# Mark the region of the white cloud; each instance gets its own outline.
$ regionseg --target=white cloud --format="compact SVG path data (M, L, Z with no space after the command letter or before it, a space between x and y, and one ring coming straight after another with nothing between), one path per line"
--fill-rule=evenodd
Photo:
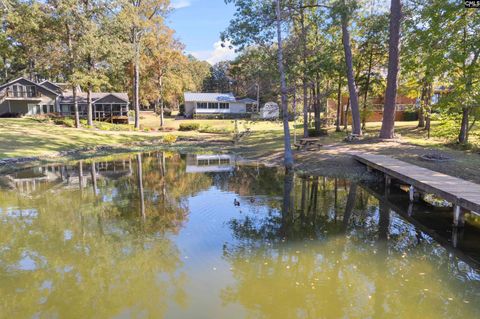
M237 55L229 42L225 42L222 47L222 41L219 40L213 44L213 50L207 51L200 51L190 52L193 56L200 60L204 60L213 65L221 61L229 60L233 60Z
M172 0L170 6L173 9L178 9L185 8L191 6L191 2L188 0Z

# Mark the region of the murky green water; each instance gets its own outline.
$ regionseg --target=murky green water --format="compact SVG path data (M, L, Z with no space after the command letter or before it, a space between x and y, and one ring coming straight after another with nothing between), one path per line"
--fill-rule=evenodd
M0 318L367 318L480 318L480 274L476 269L480 250L478 229L468 224L464 231L452 233L450 211L417 204L409 208L405 193L393 189L386 197L381 185L352 183L346 180L329 178L285 178L280 170L235 165L234 160L226 156L182 156L172 153L152 153L93 163L85 162L67 166L39 167L0 177Z

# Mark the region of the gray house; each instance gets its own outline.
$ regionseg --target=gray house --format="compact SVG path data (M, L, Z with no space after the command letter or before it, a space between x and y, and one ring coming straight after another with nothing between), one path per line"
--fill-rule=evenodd
M127 93L91 93L93 117L94 120L108 120L106 119L118 120L123 119L128 121L129 99ZM62 96L59 103L60 106L59 113L64 116L74 116L73 96L72 92L65 92ZM79 111L81 117L87 117L87 111L88 101L86 92L79 92L77 95L77 100Z
M189 118L193 117L195 115L231 115L244 116L249 114L258 112L257 101L249 98L242 99L238 99L231 93L195 93L188 92L184 93L185 107L185 116Z
M23 114L30 115L55 112L58 108L59 99L61 94L46 87L24 78L19 78L0 86L0 115L7 113L16 114Z
M45 81L38 83L32 81L24 78L20 78L0 86L0 116L7 113L25 115L34 115L39 114L54 113L65 116L74 116L74 111L73 94L68 85L63 83L56 83L49 81ZM97 120L110 120L113 122L123 122L128 121L129 99L127 93L96 92L91 94L93 118ZM79 112L81 117L87 117L87 104L88 106L87 94L79 89L77 95L77 101Z

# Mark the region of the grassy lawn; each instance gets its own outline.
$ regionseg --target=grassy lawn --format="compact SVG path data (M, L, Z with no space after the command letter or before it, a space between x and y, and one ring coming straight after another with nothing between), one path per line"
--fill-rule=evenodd
M201 128L208 127L225 131L226 132L234 132L235 121L226 119L196 119L176 120L173 118L164 118L164 127L167 129L178 130L180 125L184 123L198 123ZM247 127L254 131L279 131L283 132L283 127L280 121L275 122L263 121L254 122L240 119L238 122L238 127L241 132ZM142 112L140 119L141 125L142 128L151 129L159 129L160 125L159 117L152 112Z
M161 139L166 133L184 137L194 137L200 140L209 140L226 141L231 140L235 125L233 120L176 120L172 118L165 118L165 131L158 131L159 125L159 117L152 112L142 112L141 117L142 131L105 131L94 129L76 129L47 123L43 123L31 118L13 119L0 119L0 158L47 155L61 151L97 146L123 146L139 142L151 142ZM244 138L235 146L234 150L247 156L257 157L283 150L283 126L280 121L274 122L261 121L255 122L244 120L238 120L238 127L241 132L250 128L251 134ZM432 148L445 148L447 140L438 137L427 139L425 130L416 129L416 122L396 122L396 132L401 135L402 141L414 145ZM178 130L180 123L198 122L201 128L207 127L221 130L221 134L204 134L194 131L182 132ZM324 144L328 144L341 142L345 136L346 132L335 132L332 126L328 136L322 138ZM381 123L367 123L366 134L373 137L377 136ZM302 123L296 123L294 131L294 124L290 123L292 139L295 133L298 139L302 136ZM440 124L433 122L432 131L438 130Z
M158 139L161 135L157 133L150 133L130 131L102 131L90 129L81 129L69 128L52 124L42 123L30 118L12 119L2 119L0 121L0 158L33 156L46 155L61 151L90 147L106 145L114 146Z

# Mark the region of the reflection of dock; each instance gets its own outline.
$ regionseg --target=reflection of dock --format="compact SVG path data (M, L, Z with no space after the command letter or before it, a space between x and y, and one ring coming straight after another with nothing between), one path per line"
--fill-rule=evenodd
M193 173L216 172L229 172L234 170L236 163L236 158L232 155L223 154L207 155L202 155L190 154L187 155L186 168L186 173Z
M447 250L469 265L476 269L480 269L480 256L476 256L477 252L476 248L480 234L474 227L460 228L452 226L448 227L444 220L438 220L439 211L430 212L426 212L426 208L428 209L429 205L409 202L407 195L403 191L390 192L367 185L362 185L364 190L378 199L379 205L398 214L416 228L429 236ZM473 247L468 246L468 243L464 240L466 232L473 238L472 243ZM432 214L437 214L437 217L428 219ZM434 206L429 208L435 210ZM450 228L451 234L449 232Z
M473 212L480 212L480 185L414 165L383 155L362 154L358 154L353 157L360 162L366 164L369 168L373 168L386 174L386 180L388 184L391 178L397 179L410 186L410 199L413 200L415 192L424 192L440 196L454 205L454 223L458 226L463 226L463 213L462 207Z

